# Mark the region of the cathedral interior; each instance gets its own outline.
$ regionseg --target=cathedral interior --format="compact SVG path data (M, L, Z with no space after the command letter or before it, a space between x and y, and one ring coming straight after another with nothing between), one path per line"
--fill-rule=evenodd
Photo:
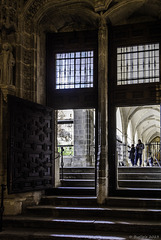
M54 239L109 240L141 239L145 240L161 239L161 137L161 84L161 0L1 0L0 5L0 188L0 239L5 240L50 240ZM131 153L133 144L134 148L133 159ZM137 146L140 140L142 148Z

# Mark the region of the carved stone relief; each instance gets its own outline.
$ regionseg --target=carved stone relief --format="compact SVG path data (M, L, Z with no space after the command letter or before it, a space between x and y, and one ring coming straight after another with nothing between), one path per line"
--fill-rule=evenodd
M0 21L2 26L8 30L15 30L17 26L17 17L16 13L17 7L17 1L13 1L9 0L11 1L2 1L1 8L0 7L1 13L1 17Z
M13 85L13 68L15 64L15 58L13 56L13 52L12 54L13 49L11 45L7 42L2 45L2 50L0 54L0 84L11 85Z
M32 53L31 50L24 50L24 63L26 64L30 64L31 62L31 57Z

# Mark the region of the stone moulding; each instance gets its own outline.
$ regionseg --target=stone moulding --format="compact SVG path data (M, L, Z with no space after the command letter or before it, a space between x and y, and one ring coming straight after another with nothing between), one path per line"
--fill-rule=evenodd
M92 7L94 10L94 7L93 0L83 0L78 2L77 0L65 0L61 1L59 0L55 1L51 0L38 0L34 1L30 1L30 3L26 4L25 8L24 9L23 16L24 14L26 15L26 19L33 19L35 15L42 7L44 8L46 4L47 9L48 7L49 9L48 5L50 5L53 9L54 5L56 7L61 7L73 4L79 4Z
M95 11L98 12L107 10L110 4L113 0L95 0Z

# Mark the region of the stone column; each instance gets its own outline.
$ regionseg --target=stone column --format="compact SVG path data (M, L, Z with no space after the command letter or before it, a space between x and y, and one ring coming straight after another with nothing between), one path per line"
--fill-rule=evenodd
M74 110L74 160L73 165L76 166L82 166L84 167L88 166L92 166L94 163L92 157L93 159L94 153L94 149L92 152L92 148L94 144L94 118L93 114L94 114L92 109L80 109L78 110Z
M128 147L127 134L125 131L123 134L123 161L125 165L125 166L129 166L128 157Z
M98 145L97 166L97 195L98 203L103 203L108 194L108 150L107 152L108 144L108 128L107 107L108 92L107 85L107 70L108 62L107 64L108 54L108 36L107 38L108 31L106 21L102 13L101 14L100 19L100 23L98 35L98 122Z

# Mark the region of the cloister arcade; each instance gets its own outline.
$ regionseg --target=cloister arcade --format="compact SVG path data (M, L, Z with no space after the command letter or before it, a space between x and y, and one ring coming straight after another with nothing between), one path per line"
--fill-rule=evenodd
M144 167L149 166L149 157L153 157L154 161L154 165L160 166L160 105L148 105L146 106L124 107L118 107L116 114L117 124L116 137L117 141L117 145L118 165L121 166L131 166L130 160L128 157L128 152L130 149L132 144L136 145L139 138L144 143L145 147L143 154L143 161L142 166Z

